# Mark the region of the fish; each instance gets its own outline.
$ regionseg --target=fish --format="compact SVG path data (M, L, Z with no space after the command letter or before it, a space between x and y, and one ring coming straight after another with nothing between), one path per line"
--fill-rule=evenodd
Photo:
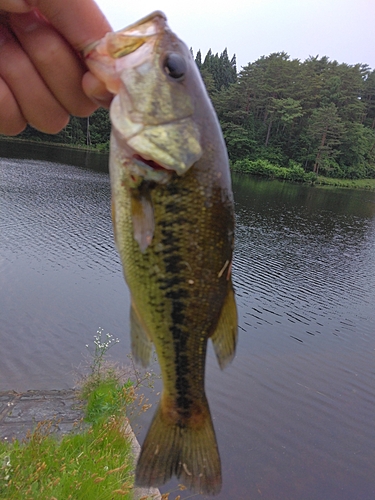
M86 65L114 95L110 108L111 130L109 167L111 184L112 216L115 241L123 266L124 276L131 295L130 320L132 357L144 367L148 366L154 348L160 365L163 385L160 401L141 449L135 472L135 484L142 487L161 486L175 476L191 491L211 495L217 494L222 486L221 463L216 437L205 391L205 370L207 345L210 338L220 367L224 368L234 358L237 339L237 312L231 272L234 243L234 205L227 151L218 120L191 52L187 47L169 28L166 17L161 11L156 11L121 31L110 33L84 51Z

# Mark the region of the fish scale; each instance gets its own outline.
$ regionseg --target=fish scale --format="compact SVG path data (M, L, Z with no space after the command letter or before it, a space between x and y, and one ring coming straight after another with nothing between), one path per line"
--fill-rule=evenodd
M220 279L216 277L226 260L221 251L217 256L218 262L210 273L210 279L221 284L221 291L213 293L212 284L208 281L207 270L211 268L215 254L207 246L206 242L208 238L212 247L222 244L222 240L227 236L227 226L223 220L221 232L215 231L216 241L210 236L211 228L215 223L216 216L208 213L208 217L203 218L200 208L201 202L195 195L196 191L194 169L182 178L175 177L175 185L159 186L152 189L151 196L154 208L155 220L163 222L157 223L152 243L142 255L133 235L130 212L123 214L124 227L120 227L117 219L116 226L117 242L118 248L125 247L122 253L126 256L123 262L126 279L135 302L142 303L142 297L150 296L150 300L142 308L142 315L150 330L156 324L165 336L164 328L169 319L172 338L180 338L175 329L188 330L192 327L202 329L202 336L189 338L195 345L202 337L202 343L206 342L221 309L221 304L227 292L228 284L224 276ZM180 234L180 210L190 217L184 217L184 234ZM199 239L195 238L190 246L189 237L195 233L196 228L200 230ZM169 194L177 185L177 192L172 206ZM189 191L194 192L195 204L190 203ZM229 258L231 253L231 242L227 241L227 253ZM163 313L159 315L155 309L158 304L162 306ZM180 196L178 189L179 184L185 194ZM158 273L149 273L149 269L159 269ZM192 184L190 191L184 184ZM169 317L164 313L170 309Z

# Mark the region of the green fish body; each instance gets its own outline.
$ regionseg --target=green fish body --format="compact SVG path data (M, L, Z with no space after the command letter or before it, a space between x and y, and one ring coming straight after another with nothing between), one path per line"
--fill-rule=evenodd
M113 221L116 244L122 261L125 278L131 293L131 339L133 356L144 366L148 366L154 345L161 368L164 391L142 448L136 470L136 484L143 486L159 486L175 475L193 491L214 495L221 489L221 472L220 459L204 386L207 341L211 338L220 366L224 367L234 356L237 334L237 315L231 276L231 266L234 236L234 208L227 154L219 124L195 63L188 49L169 29L162 13L156 12L121 32L109 34L86 54L89 68L106 82L108 89L116 94L110 109L112 125L110 163Z

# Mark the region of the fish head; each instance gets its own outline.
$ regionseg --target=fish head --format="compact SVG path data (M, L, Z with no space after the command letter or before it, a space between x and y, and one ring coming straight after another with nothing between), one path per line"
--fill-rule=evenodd
M198 69L188 48L168 27L165 15L161 11L157 11L119 32L109 33L93 47L89 47L85 52L85 59L90 70L100 79L105 82L107 89L115 95L110 108L112 127L112 135L133 169L142 179L166 182L172 173L182 175L202 156L201 135L199 127L194 118L194 112L197 105L197 81L201 82Z

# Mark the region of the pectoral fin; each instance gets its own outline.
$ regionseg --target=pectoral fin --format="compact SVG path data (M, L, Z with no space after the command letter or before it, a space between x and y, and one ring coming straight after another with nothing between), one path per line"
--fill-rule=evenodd
M220 368L223 369L234 358L237 339L237 311L235 301L233 288L231 284L230 285L220 316L216 329L211 337Z
M154 213L150 194L148 189L143 189L141 190L135 189L131 193L131 211L133 226L133 232L134 238L139 244L141 252L143 253L151 243L154 232Z
M134 357L136 362L140 363L143 367L147 367L150 361L152 352L152 343L141 320L132 302L130 313L130 327L131 343L132 353Z

